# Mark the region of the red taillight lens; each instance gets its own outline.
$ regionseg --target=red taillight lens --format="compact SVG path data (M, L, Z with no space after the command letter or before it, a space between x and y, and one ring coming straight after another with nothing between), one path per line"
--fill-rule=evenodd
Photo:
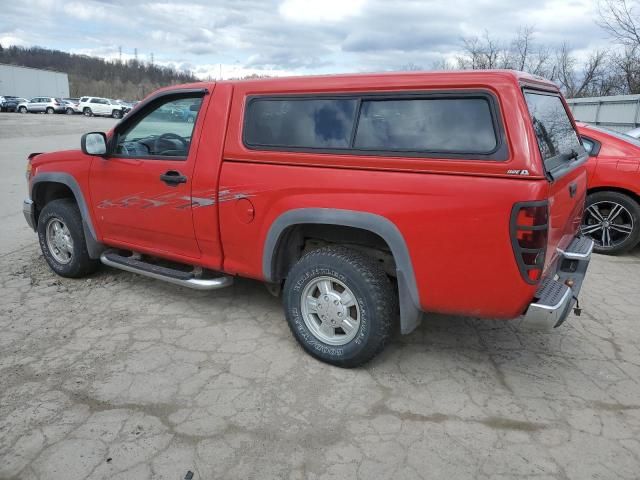
M523 202L515 204L512 210L510 225L511 239L515 257L521 274L524 280L531 284L537 283L541 278L546 254L548 231L548 203L544 200L534 202Z

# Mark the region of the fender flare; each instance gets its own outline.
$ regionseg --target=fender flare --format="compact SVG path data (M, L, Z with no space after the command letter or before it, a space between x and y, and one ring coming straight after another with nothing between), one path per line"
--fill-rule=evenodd
M401 332L407 334L414 330L420 323L422 316L416 280L408 248L400 231L394 223L381 215L365 212L326 208L301 208L287 211L276 218L270 227L264 243L262 262L263 275L266 281L273 282L275 273L274 262L276 251L283 232L289 227L298 224L320 224L348 226L369 231L381 237L389 246L395 262L399 296Z
M84 233L90 258L97 259L105 248L97 239L97 235L82 190L74 177L68 173L60 172L45 172L35 175L30 182L30 196L33 200L33 193L38 183L46 182L63 184L69 188L73 194L80 211L82 219Z

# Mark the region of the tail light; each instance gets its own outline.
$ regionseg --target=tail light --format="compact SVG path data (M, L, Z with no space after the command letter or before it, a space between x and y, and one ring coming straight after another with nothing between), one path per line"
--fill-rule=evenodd
M542 276L547 248L549 219L548 206L548 201L534 201L530 202L520 202L515 204L512 210L510 221L510 235L516 261L523 279L530 284L535 284L539 282Z

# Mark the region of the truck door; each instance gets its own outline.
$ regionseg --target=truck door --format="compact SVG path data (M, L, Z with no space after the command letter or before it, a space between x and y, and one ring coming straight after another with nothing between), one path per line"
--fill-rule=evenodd
M193 136L195 123L163 115L167 107L188 109L197 115L207 92L203 89L183 90L163 93L116 126L109 141L109 155L105 158L95 157L90 170L90 191L98 228L107 243L145 252L180 258L199 258L201 254L194 233L192 213L192 176L196 159L197 135Z

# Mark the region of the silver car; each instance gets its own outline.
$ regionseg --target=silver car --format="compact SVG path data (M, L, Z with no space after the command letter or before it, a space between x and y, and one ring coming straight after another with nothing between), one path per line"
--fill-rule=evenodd
M19 105L17 110L21 113L45 113L49 114L58 113L64 113L66 110L66 106L61 98L47 97L35 97L30 100Z

